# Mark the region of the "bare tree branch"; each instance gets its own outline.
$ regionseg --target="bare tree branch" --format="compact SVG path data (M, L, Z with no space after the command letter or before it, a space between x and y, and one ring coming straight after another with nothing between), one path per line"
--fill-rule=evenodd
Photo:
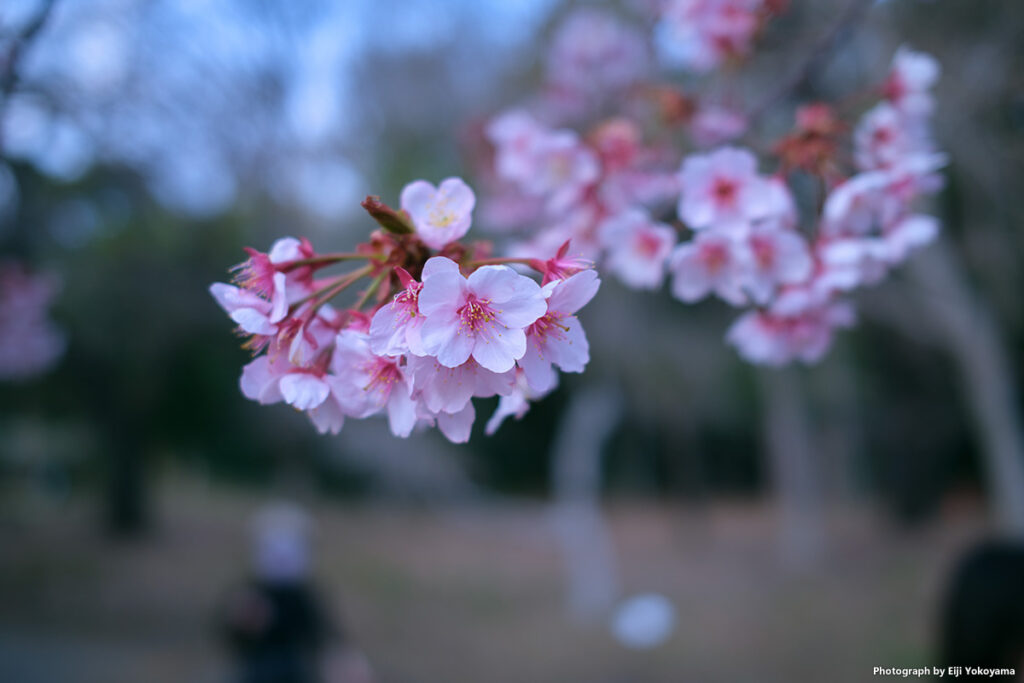
M0 63L0 123L3 119L7 104L19 81L18 66L27 49L37 37L47 22L56 3L56 0L47 0L33 19L21 32L10 40L10 44ZM2 127L0 127L0 157L3 157L4 147L2 132Z
M787 79L752 108L747 120L754 122L803 84L811 75L814 69L829 53L837 48L852 32L852 28L863 19L874 0L851 0L841 13L833 26L827 31L811 46L798 66Z

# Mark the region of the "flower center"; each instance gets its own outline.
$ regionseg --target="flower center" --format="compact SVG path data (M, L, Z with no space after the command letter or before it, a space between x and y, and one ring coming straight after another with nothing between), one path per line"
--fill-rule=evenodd
M720 178L714 181L712 188L712 194L716 202L722 205L731 205L735 200L737 192L737 188L736 183L728 179Z
M401 309L407 314L409 318L415 318L418 314L418 297L423 285L418 282L412 282L407 288L396 295L394 301L394 306Z
M774 244L768 239L757 236L751 237L751 248L756 262L761 269L769 269L774 265L775 259L775 251Z
M250 258L238 264L231 269L235 272L234 282L240 287L269 299L274 290L273 279L276 269L267 255L253 250L249 250Z
M885 145L891 142L893 138L893 131L886 127L880 127L875 130L873 134L873 143L879 146Z
M555 339L563 339L570 329L562 321L563 316L556 312L548 312L532 324L527 330L528 335L544 339L551 337Z
M396 363L378 357L368 365L369 382L363 388L364 391L375 391L381 394L385 399L389 396L393 385L402 379L401 373Z
M640 256L648 259L652 259L656 258L660 251L662 243L655 234L645 231L641 231L637 233L635 241L636 250Z
M460 321L460 329L466 329L475 333L483 328L494 320L494 315L489 306L490 301L486 299L478 299L474 296L470 295L465 304L457 310Z
M448 201L445 199L440 199L434 203L429 213L429 222L436 227L446 227L453 223L457 218L456 213L448 209Z
M724 245L716 243L707 243L700 246L700 258L709 272L713 274L716 273L724 267L729 259L729 255Z

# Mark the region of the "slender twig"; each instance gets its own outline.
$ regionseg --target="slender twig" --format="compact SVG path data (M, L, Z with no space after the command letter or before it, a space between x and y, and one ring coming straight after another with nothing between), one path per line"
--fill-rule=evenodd
M294 311L304 304L311 300L318 299L322 296L325 298L320 303L322 304L337 294L345 288L372 272L372 266L367 265L355 271L342 275L331 281L326 285L296 301L290 305L289 310Z
M0 63L0 120L2 120L5 108L18 83L18 65L24 55L26 49L37 37L49 18L56 0L48 0L42 6L34 19L22 30L21 34L13 37L10 42L10 47ZM0 157L2 157L4 148L2 134L0 130Z
M377 276L371 283L366 290L362 292L357 302L353 307L354 310L360 310L366 303L385 279L391 275L388 271Z
M323 306L340 293L363 277L372 272L372 266L366 266L345 276L326 292L320 300L315 303L311 311L311 315L315 315Z
M782 82L778 88L770 93L759 103L752 108L747 120L753 123L805 82L828 54L839 46L845 37L852 33L850 29L863 19L875 0L852 0L840 14L834 25L819 38L810 48L799 65L786 80Z
M327 265L348 260L366 260L372 258L371 255L355 253L345 253L339 252L335 253L324 254L312 257L292 260L279 265L279 269L283 271L288 271L302 266L313 265Z

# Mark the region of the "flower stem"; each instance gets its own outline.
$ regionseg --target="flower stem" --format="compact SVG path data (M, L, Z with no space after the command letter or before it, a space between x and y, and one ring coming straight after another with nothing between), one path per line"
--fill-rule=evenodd
M336 253L324 254L312 257L292 260L281 265L279 269L286 272L302 266L313 265L327 265L338 262L350 260L362 260L371 259L370 255L346 252L338 252Z
M389 277L390 273L387 272L379 274L362 293L353 308L357 310L361 309L367 302L381 284L385 278Z
M314 312L319 309L322 305L352 284L364 276L372 272L373 267L368 265L354 271L340 276L326 285L293 303L289 308L289 314L305 303L312 300L319 300L314 308Z

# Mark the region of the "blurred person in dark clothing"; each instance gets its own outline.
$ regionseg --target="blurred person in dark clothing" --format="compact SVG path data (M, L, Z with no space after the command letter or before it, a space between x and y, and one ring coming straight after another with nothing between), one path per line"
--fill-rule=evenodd
M237 663L236 682L241 683L369 683L372 678L365 658L347 647L346 639L338 624L332 620L322 600L309 580L309 524L307 516L296 507L275 506L259 514L255 523L254 576L229 597L224 611L224 625L229 644Z
M942 617L942 658L947 667L963 667L958 680L992 680L990 673L982 672L973 675L968 666L983 669L1013 669L1016 675L1013 680L1023 680L1024 656L1024 542L1008 541L988 541L974 548L965 555L954 572L948 591ZM996 675L997 680L1010 680L1006 675Z

